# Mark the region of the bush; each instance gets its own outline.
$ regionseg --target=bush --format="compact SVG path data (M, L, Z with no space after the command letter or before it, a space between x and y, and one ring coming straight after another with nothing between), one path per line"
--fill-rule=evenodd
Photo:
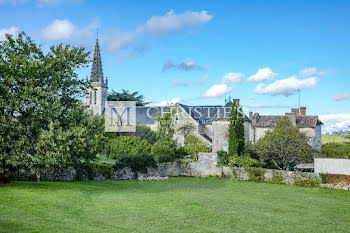
M225 151L218 151L217 153L220 159L222 165L228 165L229 161L229 157L227 152Z
M321 183L324 184L328 184L329 183L329 179L328 174L324 173L321 173L319 174L321 178Z
M263 182L264 180L264 175L266 171L266 169L262 168L258 168L248 167L244 169L248 172L249 176L249 180L252 181L259 182Z
M187 152L192 158L197 159L200 152L209 152L210 150L206 144L198 137L194 135L189 135L185 138L185 142L186 146L185 147Z
M259 157L257 151L257 147L256 145L251 143L247 143L246 145L245 143L244 154L246 156L248 156L254 159L259 160Z
M157 165L155 160L154 157L148 154L143 154L139 155L126 155L119 157L114 167L116 169L122 169L127 167L131 169L134 173L141 172L147 172L147 168L155 168Z
M76 180L84 180L84 177L90 180L94 179L93 178L98 176L101 175L107 178L111 178L113 172L113 168L112 165L104 163L96 162L84 162L77 166L76 170L77 170Z
M176 159L182 159L186 157L187 153L186 149L184 148L186 147L180 147L175 150L175 155Z
M228 164L229 166L246 167L256 167L260 165L259 161L248 156L241 156L233 155L235 156L230 156L228 159Z
M330 143L324 144L322 147L322 151L320 157L329 158L342 158L349 159L350 157L350 143L348 142L332 142Z
M151 144L153 144L157 141L156 137L156 133L150 129L151 128L145 125L137 125L136 127L136 131L135 136L136 136L146 141Z
M311 179L312 178L300 178L295 180L295 185L305 187L319 187L320 185L320 181Z
M145 154L150 153L151 147L151 145L146 141L139 138L135 136L117 136L119 137L112 138L109 140L107 148L107 153L110 158L116 158L120 157L124 155L134 155Z
M151 149L151 152L153 156L157 159L157 161L161 163L166 162L171 162L175 160L175 156L176 148L175 143L171 141L160 140L153 144L153 145Z
M283 184L284 182L283 176L279 173L275 171L273 171L273 175L268 181L268 183L277 184Z

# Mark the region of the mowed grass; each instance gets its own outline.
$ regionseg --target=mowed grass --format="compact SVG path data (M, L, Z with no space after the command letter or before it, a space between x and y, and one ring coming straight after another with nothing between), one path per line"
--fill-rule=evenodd
M216 178L179 178L157 181L98 181L76 182L15 182L0 186L0 232L319 232L350 232L350 192L317 188L306 188L294 186L247 182Z

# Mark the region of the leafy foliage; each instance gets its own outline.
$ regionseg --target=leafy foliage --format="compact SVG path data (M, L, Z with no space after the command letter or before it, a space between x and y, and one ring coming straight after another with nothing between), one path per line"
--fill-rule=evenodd
M184 123L183 125L179 126L177 130L180 134L184 136L184 138L185 138L193 132L196 128L192 123L188 122Z
M153 156L152 156L148 154L141 154L137 155L126 155L119 157L114 167L116 169L122 169L127 167L131 169L134 173L141 172L147 172L147 168L155 168L156 166L156 162Z
M148 143L153 144L155 143L157 139L156 137L156 133L150 129L151 128L145 125L137 125L136 127L136 131L135 136L136 136L142 139L147 141Z
M163 111L158 111L156 115L158 125L157 126L157 130L156 135L158 140L172 141L174 136L175 130L174 114L174 110L170 108L168 108Z
M163 162L170 162L175 160L176 156L176 146L173 141L170 141L160 140L153 144L153 145L151 149L151 154L156 158L158 162L162 163Z
M247 167L244 169L248 172L249 176L249 180L251 181L258 182L263 182L265 178L264 177L265 172L266 174L266 169L264 168L248 167Z
M137 91L130 93L130 91L122 89L122 92L117 92L113 90L112 89L111 93L108 93L108 101L136 101L136 106L144 106L148 103L144 102L144 96L142 95Z
M91 120L84 112L79 99L83 96L87 83L79 79L75 69L86 66L89 61L87 52L82 48L60 45L51 47L46 55L26 34L21 32L16 39L6 34L7 40L0 42L0 130L1 134L0 141L0 179L4 180L9 179L11 171L18 170L22 171L27 170L38 172L42 169L53 169L64 164L72 164L82 158L91 159L100 148L96 146L96 150L89 147L85 149L80 144L84 145L90 143L94 140L99 144L102 134L100 120ZM82 139L75 139L78 135Z
M279 173L275 171L273 171L273 175L268 181L268 183L277 184L283 184L284 180L283 176Z
M260 165L259 161L248 156L242 156L232 155L234 156L229 156L228 160L228 164L229 166L244 167L258 167Z
M228 146L228 154L231 156L236 155L240 156L243 155L245 141L244 140L244 117L242 112L242 108L238 108L233 102L231 109L230 118L229 131L228 135L229 139Z
M307 187L319 187L320 185L320 181L311 179L312 178L298 178L300 179L296 179L294 184L298 186Z
M328 184L329 182L329 178L328 174L324 173L321 173L319 174L321 178L321 183L324 184Z
M297 161L308 162L312 160L314 152L310 145L308 145L308 140L305 134L299 131L299 129L293 126L289 119L286 117L277 122L275 127L267 131L264 137L258 141L257 146L257 151L261 161L271 161L278 169L289 170Z
M188 135L185 139L185 145L186 143L185 149L190 156L194 159L198 159L198 154L201 152L210 152L210 148L198 137L194 135Z
M336 143L332 142L333 143L328 143L323 145L322 147L322 151L321 152L320 157L329 158L340 158L349 159L350 157L350 144L349 142L345 142L341 143L340 142Z
M151 147L151 146L147 141L143 140L142 139L135 136L116 136L118 137L111 138L108 143L107 150L107 154L108 154L110 158L116 158L120 157L124 155L134 155L145 154L150 153Z

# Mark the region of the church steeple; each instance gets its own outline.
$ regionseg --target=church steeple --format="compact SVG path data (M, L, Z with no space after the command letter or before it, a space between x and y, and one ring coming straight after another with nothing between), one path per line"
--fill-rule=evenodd
M104 83L103 71L102 68L100 50L98 40L97 38L96 41L94 53L93 63L91 72L90 81L95 82L99 82Z

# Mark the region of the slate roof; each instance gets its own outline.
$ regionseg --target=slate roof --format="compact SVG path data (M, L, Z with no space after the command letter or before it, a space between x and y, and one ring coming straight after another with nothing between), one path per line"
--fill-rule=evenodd
M136 123L139 124L155 124L156 122L156 115L157 111L159 111L161 107L158 109L154 107L142 106L137 106L136 109Z
M193 106L188 106L183 104L179 104L179 106L183 108L185 111L191 115L191 117L201 124L206 125L210 125L214 121L222 120L224 121L228 121L230 116L230 112L227 108L231 107L233 102L229 102L224 105L225 106L215 105ZM245 121L249 121L249 119L245 114L244 119Z
M96 41L94 53L93 62L91 71L90 80L93 82L104 82L103 77L103 71L101 62L100 47L99 49L98 38Z
M253 126L262 127L271 127L275 126L277 121L281 119L286 116L261 115L257 115L257 113L254 117L255 121ZM306 116L296 115L296 127L301 128L313 128L317 126L315 125L322 124L322 122L318 120L318 116Z

